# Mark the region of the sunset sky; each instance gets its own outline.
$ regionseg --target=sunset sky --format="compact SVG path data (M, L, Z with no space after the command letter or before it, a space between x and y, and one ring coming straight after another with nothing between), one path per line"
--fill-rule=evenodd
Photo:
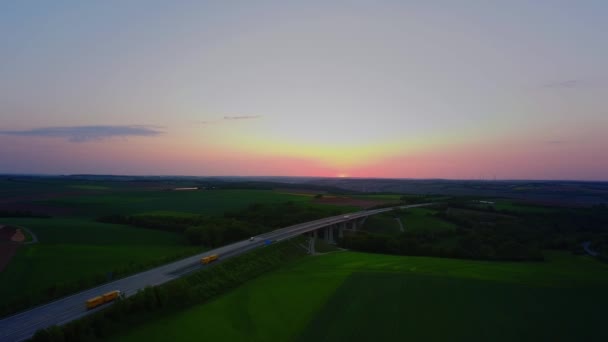
M117 1L15 1L0 2L0 173L176 175L257 175L485 179L559 179L608 180L608 1Z

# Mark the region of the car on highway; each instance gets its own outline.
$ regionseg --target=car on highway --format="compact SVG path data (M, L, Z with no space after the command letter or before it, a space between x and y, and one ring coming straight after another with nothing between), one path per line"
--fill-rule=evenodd
M344 215L343 218L350 218L350 215Z
M254 237L250 237L249 240L250 241L254 241L255 238Z

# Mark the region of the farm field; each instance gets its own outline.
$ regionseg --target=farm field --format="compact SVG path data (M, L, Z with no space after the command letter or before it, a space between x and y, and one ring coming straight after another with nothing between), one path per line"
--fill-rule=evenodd
M605 288L608 284L608 266L587 257L560 252L546 252L547 261L530 263L489 262L419 257L410 257L348 252L337 252L320 256L310 257L253 280L212 302L170 315L156 318L115 339L122 342L145 340L149 341L240 340L254 341L287 340L354 341L385 340L449 340L453 341L494 340L504 341L571 340L604 341L608 336L604 328L602 311L608 304Z
M431 209L421 208L412 208L399 215L403 223L405 231L412 232L426 231L431 232L451 230L457 229L455 224L436 217L431 216L437 212Z
M452 223L433 216L436 212L435 210L423 208L413 208L396 214L401 221L406 232L436 232L456 229L456 225ZM362 230L372 233L391 235L397 235L401 233L399 224L395 218L395 213L389 213L370 217L366 220Z
M520 213L538 213L542 214L551 213L559 210L558 208L545 206L533 205L528 204L520 202L505 200L496 200L494 206L495 210L505 210Z
M110 272L121 269L127 269L133 265L150 263L168 257L192 253L199 249L185 245L183 236L169 232L149 230L125 226L100 223L76 218L57 218L43 219L21 218L2 218L3 223L27 227L35 233L40 242L29 245L23 245L4 271L0 273L0 304L4 304L11 298L29 293L35 294L55 285L97 276L103 276Z
M382 214L380 215L372 216L367 219L361 229L371 233L392 235L396 235L401 233L399 224L392 214Z
M241 209L252 203L278 203L287 201L302 202L310 202L310 197L278 193L271 190L210 190L208 191L160 191L112 192L101 194L66 197L37 202L39 204L51 207L64 208L69 208L74 211L74 215L90 217L117 214L142 214L150 212L165 211L184 213L215 215L228 211Z

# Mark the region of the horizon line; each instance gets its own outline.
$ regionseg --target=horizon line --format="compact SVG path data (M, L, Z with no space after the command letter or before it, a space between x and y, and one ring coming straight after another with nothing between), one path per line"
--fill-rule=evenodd
M435 181L467 181L490 182L581 182L608 182L608 179L603 180L595 179L538 179L516 178L492 179L456 178L407 178L385 177L359 177L319 176L297 176L275 175L185 175L157 174L159 175L149 174L145 175L141 174L137 175L133 174L90 174L84 173L66 174L44 173L0 173L0 177L9 176L23 176L46 177L70 177L85 176L108 177L154 177L161 178L166 177L199 178L300 178L357 180L399 180L422 181L434 180Z

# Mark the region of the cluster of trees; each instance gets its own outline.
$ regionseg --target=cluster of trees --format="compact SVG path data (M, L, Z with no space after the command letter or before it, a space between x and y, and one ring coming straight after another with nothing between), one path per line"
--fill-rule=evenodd
M400 198L400 201L404 204L417 204L434 202L439 198L445 196L437 195L405 195Z
M582 249L581 244L585 241L592 241L597 250L603 250L608 244L603 245L601 237L608 236L608 210L602 206L590 208L562 208L549 213L541 211L523 211L495 210L492 206L482 207L471 205L470 199L456 199L435 207L437 210L436 217L454 223L458 227L456 231L436 232L406 232L398 236L388 236L366 233L345 236L342 243L344 247L362 251L397 254L496 260L542 260L541 249L558 249L581 253Z
M223 217L209 218L205 221L186 229L185 234L189 242L193 244L214 247L227 244L276 229L300 223L340 214L344 212L344 208L333 207L313 206L290 201L277 204L265 204L255 203L240 211L225 213Z
M183 216L185 217L177 216L147 215L109 215L98 218L97 221L105 223L130 225L143 228L159 230L182 233L190 226L194 225L201 224L205 221L206 217L202 216Z
M93 341L107 338L111 336L145 322L153 316L197 305L224 293L246 281L306 255L303 250L291 243L285 242L254 251L234 258L210 268L205 269L160 286L147 288L128 298L119 300L106 309L94 314L59 327L55 326L38 331L31 340L37 342L52 342Z
M256 235L264 230L261 226L230 218L207 216L192 216L182 217L178 216L138 215L133 216L125 215L112 215L99 218L98 220L102 222L116 224L124 224L144 228L161 230L184 234L188 242L193 245L200 245L208 247L215 247L219 246L243 239L249 236Z
M195 245L203 245L209 247L218 247L233 242L244 239L247 237L256 235L263 230L260 226L246 223L245 222L233 219L217 218L211 218L203 224L189 227L184 232L189 243Z
M406 232L396 236L360 232L345 235L341 242L342 246L349 249L368 252L416 256L428 256L448 258L459 258L485 260L522 261L531 260L544 260L539 248L524 244L512 238L495 237L482 234L468 233L461 230L456 231L434 232ZM451 241L448 243L441 243L447 240Z
M346 212L348 210L342 207L313 205L291 201L275 204L267 204L255 203L250 205L245 209L235 212L229 212L224 215L225 218L232 218L241 221L262 226L268 230L276 228L284 227L295 224L314 220L330 216L339 215Z
M191 255L192 251L184 251L184 252L162 257L153 261L136 263L132 263L115 268L110 272L104 273L100 273L82 278L76 281L57 283L41 291L31 292L26 292L8 302L0 307L0 317L6 316L42 303L48 302L55 299L107 282L107 281L119 278L141 271L165 264Z
M344 212L344 208L309 205L290 201L277 204L265 204L255 203L240 211L228 212L221 217L216 217L199 215L182 217L178 216L140 215L113 215L100 218L97 220L107 223L131 225L144 228L170 231L184 234L190 244L211 247L221 246L227 244L279 228L303 222L314 220L333 215L338 215Z

